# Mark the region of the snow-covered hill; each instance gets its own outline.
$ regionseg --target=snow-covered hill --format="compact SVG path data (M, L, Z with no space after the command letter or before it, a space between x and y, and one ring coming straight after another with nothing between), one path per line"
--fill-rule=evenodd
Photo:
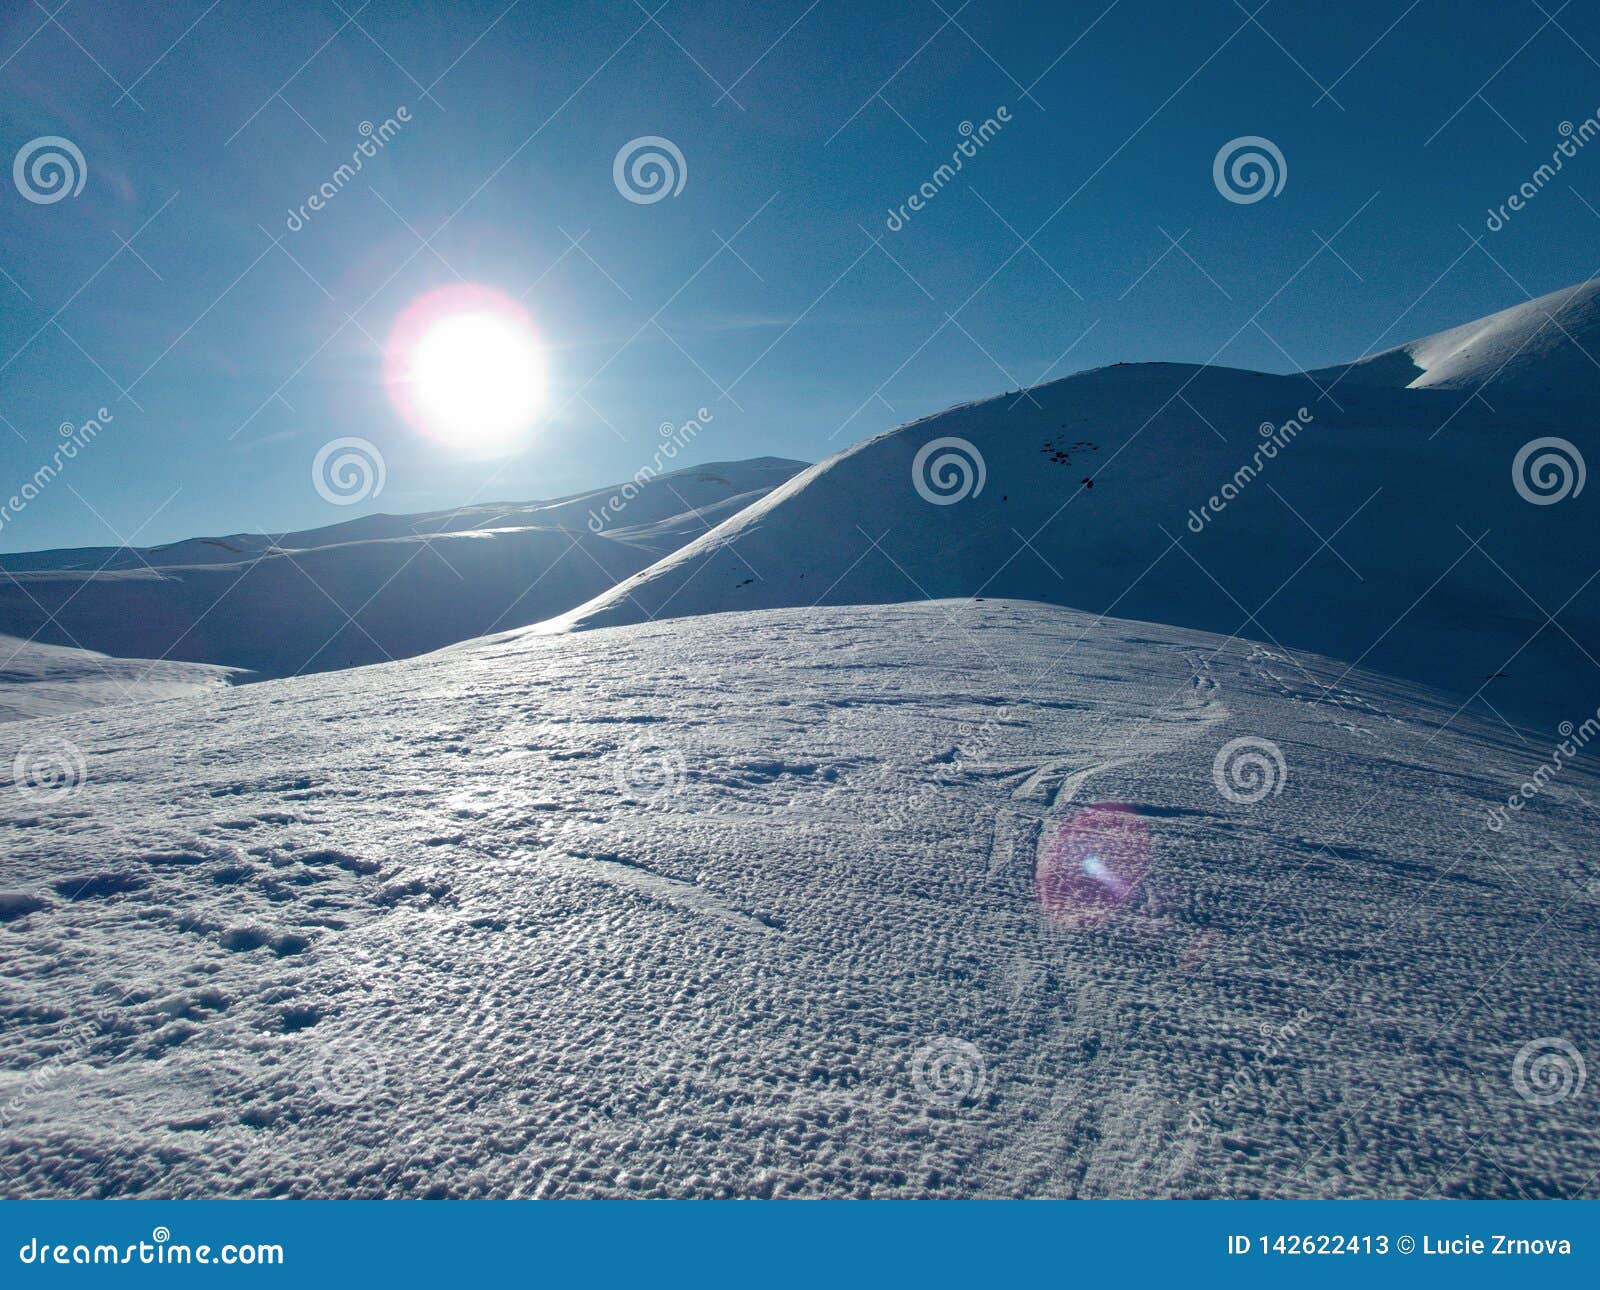
M1487 365L1517 376L1491 396L1327 373L1288 377L1166 364L1109 367L900 427L803 471L772 461L757 483L727 467L688 491L414 518L373 517L318 534L197 541L145 560L116 552L5 560L0 627L40 595L68 624L145 656L213 657L283 674L458 643L422 658L7 725L13 787L0 797L0 933L9 972L0 1037L0 1189L10 1195L671 1196L1573 1196L1591 1193L1600 1134L1597 1012L1600 593L1587 467L1600 442L1565 359L1508 315L1408 349L1406 362L1453 385Z
M1336 380L1343 384L1371 384L1394 387L1513 391L1571 398L1600 395L1600 280L1593 280L1545 295L1456 328L1415 340L1346 365L1323 369L1311 374L1325 383Z
M6 1195L1073 1196L1554 1196L1591 1188L1600 1135L1594 1060L1600 891L1592 838L1600 775L1580 757L1496 832L1485 815L1547 755L1436 692L1254 643L1043 606L988 601L737 614L475 645L401 663L12 727L29 765L79 765L55 790L0 795L7 1023L0 1030L0 1142Z
M334 669L413 655L498 628L538 621L576 605L736 512L803 468L802 462L763 458L691 468L551 502L482 505L416 516L372 515L309 532L203 538L145 550L106 548L0 556L0 631L50 644L77 646L126 658L165 659L228 665L271 677Z
M116 658L90 651L36 643L0 635L0 723L61 714L83 708L157 700L221 688L248 678L248 674L227 668L181 662Z
M1600 436L1582 404L1503 394L1489 406L1463 393L1340 386L1325 398L1311 379L1171 364L1138 364L1092 370L1025 393L967 405L881 435L814 466L717 528L543 629L616 625L731 610L981 596L1030 599L1255 639L1285 650L1305 649L1488 700L1509 713L1548 722L1571 716L1600 681L1600 583L1594 579L1594 521L1588 493L1549 506L1529 502L1512 474L1523 444L1556 435L1600 461Z

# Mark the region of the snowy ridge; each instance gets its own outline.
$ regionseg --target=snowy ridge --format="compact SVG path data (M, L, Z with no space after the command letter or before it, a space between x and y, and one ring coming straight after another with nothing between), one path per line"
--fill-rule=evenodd
M1322 381L1399 387L1478 390L1487 387L1573 399L1600 393L1600 280L1593 280L1553 292L1456 328L1415 340L1346 365L1326 368L1310 374Z
M978 596L1027 599L1257 639L1284 649L1306 649L1469 695L1482 689L1496 706L1541 720L1566 718L1593 666L1579 642L1600 638L1600 589L1591 580L1592 523L1580 505L1532 506L1515 489L1510 466L1522 444L1538 434L1563 435L1600 461L1600 436L1570 405L1505 395L1490 409L1466 394L1343 386L1325 399L1312 379L1170 364L1138 364L1089 371L1019 395L962 406L861 443L803 472L740 514L541 630L596 627L746 609ZM982 463L959 500L937 505L919 490L919 453L952 438L975 450ZM1548 626L1540 606L1559 607L1569 635Z

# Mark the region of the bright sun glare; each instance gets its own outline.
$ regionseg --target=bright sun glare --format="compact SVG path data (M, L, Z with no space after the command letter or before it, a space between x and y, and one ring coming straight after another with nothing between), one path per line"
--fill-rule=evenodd
M546 385L543 350L530 318L516 301L488 288L468 284L435 290L413 302L395 323L386 352L386 382L399 411L422 432L468 450L503 451L513 448L545 407Z

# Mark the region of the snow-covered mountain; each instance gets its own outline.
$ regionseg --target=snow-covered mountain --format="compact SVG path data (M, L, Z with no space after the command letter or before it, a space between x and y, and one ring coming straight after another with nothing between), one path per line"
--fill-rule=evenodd
M1103 369L901 427L801 472L718 523L629 508L598 538L575 509L547 527L480 520L460 533L356 529L333 544L241 553L252 578L288 578L298 560L345 571L397 549L480 573L470 554L548 538L538 596L579 554L634 552L631 577L543 622L392 663L8 725L13 791L0 796L0 930L9 972L0 1050L0 1135L6 1194L142 1196L1579 1196L1595 1185L1600 915L1596 530L1582 472L1600 447L1585 403L1567 393L1389 388L1331 372L1291 377L1150 363ZM306 587L259 580L229 639L267 637ZM186 586L213 566L176 562L153 576L134 560L117 578ZM362 629L398 632L415 591L360 614ZM10 577L87 578L93 564ZM457 612L432 579L424 603Z
M1597 670L1590 653L1600 638L1600 582L1594 581L1594 523L1586 494L1552 506L1529 503L1512 469L1529 440L1559 435L1591 460L1600 459L1600 434L1581 403L1505 394L1486 404L1462 392L1378 388L1176 364L1137 364L1089 371L1028 392L963 406L875 437L814 466L748 509L544 629L615 625L724 611L974 596L1025 599L1256 639L1285 650L1305 649L1488 700L1540 721L1568 716Z
M1512 391L1564 397L1591 397L1600 393L1600 282L1592 280L1539 297L1464 325L1412 341L1346 365L1322 369L1311 374L1321 380L1395 387Z
M1592 1184L1600 1137L1591 1061L1600 1047L1600 874L1592 845L1600 775L1580 758L1495 831L1487 816L1547 753L1445 695L1306 654L1035 604L958 602L733 614L472 646L393 664L10 727L31 763L79 757L55 790L0 794L7 1024L0 1031L0 1132L6 1195L195 1196L1569 1196Z
M275 535L235 534L139 550L109 548L0 555L0 632L132 659L163 659L224 665L271 677L327 670L413 655L498 628L535 622L570 608L732 515L804 467L802 462L763 458L689 468L549 502L481 505L413 516L372 515L316 530Z

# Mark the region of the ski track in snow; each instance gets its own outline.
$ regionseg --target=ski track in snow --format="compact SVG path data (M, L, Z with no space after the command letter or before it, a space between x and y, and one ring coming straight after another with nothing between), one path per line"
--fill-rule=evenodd
M1600 867L1592 858L1594 770L1576 764L1499 834L1483 818L1537 760L1505 730L1456 713L1456 700L1315 656L1033 604L992 602L895 606L770 611L476 644L412 661L8 727L16 741L66 737L84 754L85 782L60 796L5 794L0 938L5 958L0 1184L6 1195L149 1196L1116 1196L1569 1195L1590 1184L1600 1138L1596 1080L1555 1106L1531 1106L1513 1088L1513 1061L1530 1040L1561 1035L1592 1055ZM1099 803L1123 803L1148 833L1149 867L1123 903L1075 923L1047 918L1035 882L1048 840ZM1271 739L1288 767L1281 793L1241 805L1218 792L1212 759L1237 736Z

